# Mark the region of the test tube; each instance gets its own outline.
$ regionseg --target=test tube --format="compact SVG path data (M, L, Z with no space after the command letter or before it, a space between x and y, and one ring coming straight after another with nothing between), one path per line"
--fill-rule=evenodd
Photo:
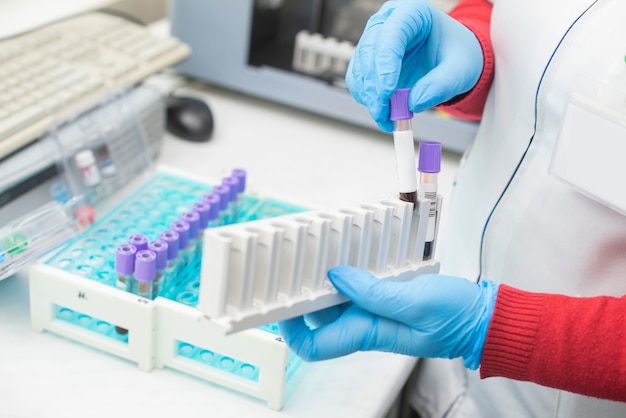
M175 231L171 230L167 230L160 233L160 239L167 243L167 263L164 272L164 283L160 292L167 288L174 279L178 271L178 267L177 263L179 259L178 257L179 241L179 234Z
M117 274L116 286L122 290L128 290L128 286L132 278L134 270L135 256L137 252L137 248L133 244L126 243L118 246L116 251L115 266L115 270Z
M137 251L136 246L126 243L117 247L115 262L115 270L117 274L116 286L122 290L127 291L131 282L132 282L135 264L135 259ZM123 336L128 333L128 330L122 327L116 326L115 329L117 334Z
M435 236L437 213L437 202L438 174L440 171L442 148L440 142L428 141L422 141L419 146L419 161L418 170L420 173L420 180L419 191L421 200L429 202L428 225L425 239L424 258L426 261L432 257L433 244Z
M156 256L156 276L153 285L153 299L157 297L163 288L164 282L165 281L164 276L165 275L164 271L167 266L168 261L167 257L168 251L168 243L163 240L159 239L151 241L148 245L148 249L154 252Z
M201 257L202 251L202 243L204 231L208 226L211 212L211 206L208 202L200 201L202 202L197 202L192 205L193 211L197 212L199 216L199 222L198 243L195 256L197 257Z
M133 245L137 248L137 251L148 249L148 240L146 236L142 234L134 234L129 237L129 243Z
M150 250L141 250L136 253L135 264L134 277L131 287L131 292L139 296L149 299L153 299L154 289L154 281L156 277L156 254Z
M399 199L412 203L416 209L417 205L417 176L415 156L414 139L412 125L413 114L408 107L408 100L411 89L397 89L390 99L390 120L394 121L394 126L393 135L399 184Z
M208 227L215 227L219 225L220 199L221 201L220 195L216 193L212 192L213 193L208 193L203 195L203 202L210 204L209 220Z
M228 200L228 209L230 216L230 223L236 223L238 218L238 211L239 189L240 189L239 182L241 181L236 177L232 176L230 177L226 177L222 179L222 184L228 186L230 189Z
M244 192L245 191L247 172L243 169L233 169L232 172L232 176L233 176L239 179L239 192L240 194Z
M219 195L220 199L220 205L219 218L218 225L229 225L231 218L229 211L230 187L222 184L213 187L213 192Z
M189 240L189 225L186 221L182 220L178 220L173 222L170 226L171 230L177 232L179 236L179 241L177 263L177 268L175 277L176 279L174 283L177 284L182 280L182 272L186 269L187 265L188 258L187 251Z
M189 225L188 240L187 251L186 255L188 264L192 264L194 261L197 254L198 248L200 245L198 238L200 229L200 217L198 213L194 211L184 212L181 216L182 220L187 222Z

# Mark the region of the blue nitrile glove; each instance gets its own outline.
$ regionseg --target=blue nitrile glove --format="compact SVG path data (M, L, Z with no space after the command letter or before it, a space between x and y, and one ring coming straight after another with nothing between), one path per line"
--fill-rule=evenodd
M495 304L498 288L496 283L485 279L478 284L459 278L434 274L422 275L406 281L380 280L368 272L349 266L340 266L329 270L328 276L336 288L353 302L316 312L307 323L316 323L310 329L303 316L279 322L280 333L290 348L300 357L307 361L323 360L346 355L358 351L376 350L427 358L463 358L466 367L476 369L480 363L485 339Z
M357 102L366 106L373 118L384 131L393 131L393 124L389 119L389 99L397 88L412 88L408 108L417 113L436 106L470 90L477 83L483 68L483 55L481 46L474 34L465 26L432 5L426 0L401 0L387 2L369 19L347 70L346 81L349 90Z

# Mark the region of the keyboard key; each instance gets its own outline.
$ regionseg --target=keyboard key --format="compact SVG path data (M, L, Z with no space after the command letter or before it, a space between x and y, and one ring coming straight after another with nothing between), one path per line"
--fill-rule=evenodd
M44 115L43 109L37 106L25 108L13 114L7 118L0 120L0 138L4 138L36 121Z

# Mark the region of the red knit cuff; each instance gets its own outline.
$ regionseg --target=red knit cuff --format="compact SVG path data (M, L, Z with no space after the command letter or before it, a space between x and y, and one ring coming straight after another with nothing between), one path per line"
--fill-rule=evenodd
M540 315L544 302L544 295L535 293L529 293L504 285L500 285L495 307L482 354L480 373L481 378L499 376L519 380L528 380L528 371L529 361L533 351Z
M462 119L473 121L478 121L481 119L487 97L494 77L495 63L491 41L479 31L473 29L472 22L463 22L475 35L481 46L484 60L483 69L479 79L473 88L469 91L456 97L449 101L437 106L438 109L455 117Z

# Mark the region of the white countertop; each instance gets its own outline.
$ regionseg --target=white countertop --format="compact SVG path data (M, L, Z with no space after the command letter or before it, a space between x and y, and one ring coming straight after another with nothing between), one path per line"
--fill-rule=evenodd
M303 364L289 384L284 407L280 412L271 410L261 401L170 369L143 372L133 363L49 333L36 333L30 329L28 283L25 272L0 282L0 417L118 417L137 416L164 417L180 416L244 417L383 417L401 389L415 362L413 358L385 353L367 352L322 362ZM213 111L216 125L213 137L208 143L193 143L167 136L164 141L160 163L216 180L235 167L247 169L249 189L317 207L337 208L395 195L396 181L395 157L391 135L359 128L237 94L210 88L205 96ZM439 182L443 199L449 196L459 156L445 152Z

